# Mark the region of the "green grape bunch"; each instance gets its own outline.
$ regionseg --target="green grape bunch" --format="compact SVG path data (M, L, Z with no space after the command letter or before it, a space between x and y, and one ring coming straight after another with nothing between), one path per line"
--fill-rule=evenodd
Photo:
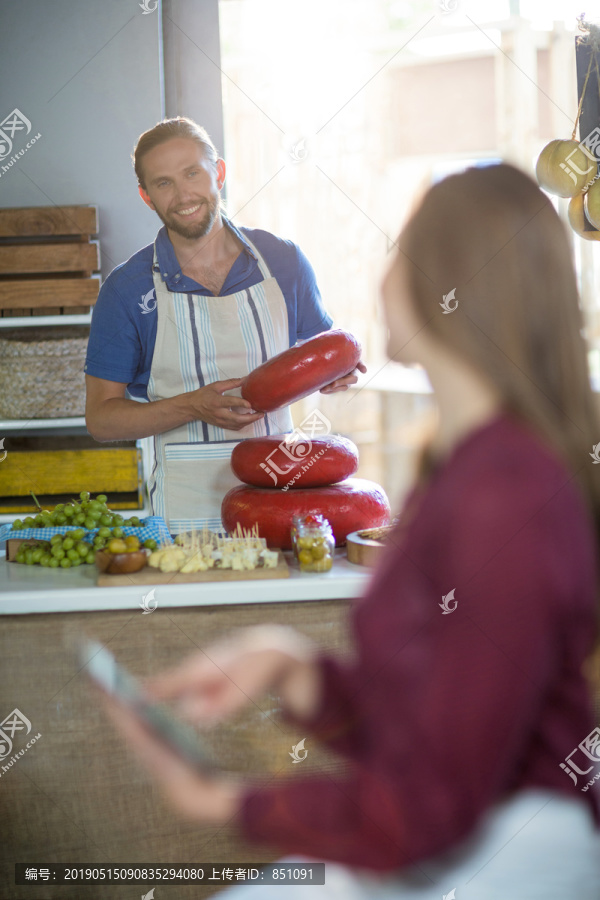
M137 527L144 527L137 515L125 520L123 516L110 510L106 502L108 497L104 494L99 494L93 500L88 491L80 492L79 500L73 500L68 503L60 503L50 510L42 509L34 516L28 516L24 519L15 519L12 524L12 529L16 531L29 528L61 527L66 526L71 528L75 526L90 530L98 528L110 528L126 526Z
M124 534L122 526L117 526L111 529L107 526L102 526L91 542L84 540L85 532L83 528L72 529L62 534L54 534L49 541L23 542L18 548L15 559L17 563L29 565L39 565L52 568L74 568L84 564L94 564L96 550L103 549L112 538L122 538ZM157 543L151 538L142 543L144 547L153 550L157 550Z

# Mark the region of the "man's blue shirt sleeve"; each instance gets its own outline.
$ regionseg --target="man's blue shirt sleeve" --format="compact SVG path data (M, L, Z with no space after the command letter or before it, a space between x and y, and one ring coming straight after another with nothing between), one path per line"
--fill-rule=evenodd
M296 250L298 260L297 312L297 326L296 331L298 340L305 340L331 328L333 320L325 310L317 283L315 273L308 259L297 245Z
M128 384L132 382L139 368L142 352L138 332L129 314L126 298L119 295L118 280L112 273L102 286L93 313L85 367L85 372L89 375L108 380Z

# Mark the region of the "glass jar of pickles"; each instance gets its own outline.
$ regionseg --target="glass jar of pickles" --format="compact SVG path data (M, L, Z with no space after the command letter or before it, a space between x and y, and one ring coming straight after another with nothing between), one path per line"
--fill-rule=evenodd
M311 514L304 516L294 516L291 533L293 550L302 572L327 572L332 568L335 544L335 540L330 524L322 515Z

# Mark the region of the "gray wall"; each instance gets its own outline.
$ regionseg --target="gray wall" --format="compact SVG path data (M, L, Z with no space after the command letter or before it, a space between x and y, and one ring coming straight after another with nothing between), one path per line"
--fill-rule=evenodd
M217 0L169 0L168 5L145 15L136 0L20 0L2 3L0 10L0 82L3 88L0 122L16 107L32 122L31 135L15 134L13 154L23 148L31 136L41 132L41 138L0 177L0 207L87 204L98 205L103 276L154 238L160 222L139 198L130 156L138 135L165 116L163 77L162 15L170 36L165 47L167 115L188 114L204 124L222 150L222 125ZM146 0L150 8L157 0Z
M0 206L41 206L89 203L99 207L102 274L105 278L111 270L153 239L161 222L140 200L130 156L138 136L166 115L188 115L205 125L221 153L223 149L223 127L218 16L218 0L167 0L151 13L144 14L137 0L4 0L0 5L0 83L3 89L0 122L16 107L32 122L31 134L16 133L12 152L0 165L4 165L39 131L42 137L0 177ZM163 23L165 33L163 82ZM158 0L146 0L150 9Z
M145 16L135 0L103 0L99 2L21 0L17 3L4 4L2 36L0 40L0 82L4 86L2 118L16 106L32 121L32 133L41 132L42 138L0 178L0 207L78 204L98 205L103 276L153 238L156 228L155 215L147 210L138 196L130 155L138 135L163 116L159 44L159 10Z

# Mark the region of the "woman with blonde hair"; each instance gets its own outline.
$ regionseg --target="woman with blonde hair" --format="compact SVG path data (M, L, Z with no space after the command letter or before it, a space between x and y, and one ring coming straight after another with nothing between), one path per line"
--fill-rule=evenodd
M596 899L600 896L600 726L594 720L591 689L583 672L598 636L598 551L600 543L600 471L593 447L600 441L598 407L590 387L574 271L565 231L550 201L527 175L505 163L452 175L429 190L403 230L382 287L390 359L426 367L439 409L436 433L422 453L418 476L366 593L351 610L356 659L334 659L292 629L269 625L241 631L148 683L155 697L180 700L181 709L206 724L227 717L269 690L280 696L284 720L345 756L349 774L336 779L328 775L264 784L197 776L113 705L111 713L181 813L205 823L237 822L244 836L299 858L327 861L325 887L235 887L231 893L241 897L386 898L479 900Z

